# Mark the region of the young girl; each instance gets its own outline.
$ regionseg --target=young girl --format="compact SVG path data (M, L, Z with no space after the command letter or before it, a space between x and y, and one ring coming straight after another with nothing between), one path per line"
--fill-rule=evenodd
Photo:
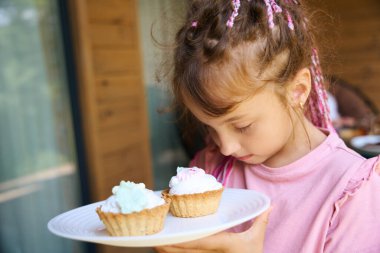
M273 209L258 217L249 228L237 227L235 232L224 232L191 242L157 248L158 252L272 252L276 253L321 252L380 252L380 172L379 157L367 160L348 148L333 130L329 119L323 80L311 28L304 6L295 0L196 0L191 3L186 22L177 34L174 61L173 91L177 102L186 114L206 128L208 138L207 147L198 153L191 164L204 168L227 187L253 189L264 193L270 197Z

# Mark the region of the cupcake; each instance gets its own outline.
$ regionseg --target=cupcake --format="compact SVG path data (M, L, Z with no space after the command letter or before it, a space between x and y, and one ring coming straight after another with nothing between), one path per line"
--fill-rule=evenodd
M223 187L212 175L206 174L204 170L196 167L189 168L181 167L177 167L177 175L172 177L169 183L169 189L162 192L162 194L166 200L171 201L170 210L173 216L186 218L189 217L196 217L203 216L215 213L217 211L223 191Z
M136 184L132 182L121 181L119 186L113 187L112 191L113 195L108 198L103 205L99 206L96 210L99 217L105 225L108 232L111 236L139 236L157 233L163 229L165 219L169 209L170 203L169 199L165 200L150 190L146 189L143 183Z

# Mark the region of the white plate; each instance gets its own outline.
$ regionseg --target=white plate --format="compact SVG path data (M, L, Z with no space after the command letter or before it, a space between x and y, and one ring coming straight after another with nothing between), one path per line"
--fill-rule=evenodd
M350 143L352 147L360 152L375 155L380 154L380 145L376 145L366 146L370 144L375 144L380 143L380 135L366 135L364 136L358 136L351 139Z
M162 231L153 235L141 236L137 236L113 237L108 235L103 224L94 210L103 203L103 201L77 208L59 215L49 221L48 228L54 234L70 239L124 247L148 247L178 243L197 239L208 236L235 226L251 219L257 216L266 210L270 205L270 201L268 197L263 194L253 190L233 189L225 189L223 193L220 205L218 211L214 214L202 217L194 218L178 218L168 214ZM161 194L158 190L157 194Z

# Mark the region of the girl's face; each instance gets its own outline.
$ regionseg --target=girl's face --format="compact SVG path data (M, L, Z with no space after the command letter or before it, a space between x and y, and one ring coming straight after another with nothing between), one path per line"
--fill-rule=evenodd
M258 164L262 163L269 166L278 165L294 144L293 134L295 129L293 125L296 117L291 118L289 110L285 106L280 100L279 96L269 89L263 89L252 97L242 102L231 112L220 117L212 117L206 114L195 104L190 101L186 101L186 104L189 109L207 128L211 137L219 148L221 153L226 156L232 156L239 160L249 164Z

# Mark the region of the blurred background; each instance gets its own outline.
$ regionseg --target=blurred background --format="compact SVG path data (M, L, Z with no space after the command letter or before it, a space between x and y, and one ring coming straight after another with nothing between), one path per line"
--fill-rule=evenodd
M111 193L111 188L123 179L145 183L148 188L163 189L179 165L187 165L192 153L182 141L174 112L163 113L171 103L165 83L158 84L156 79L157 66L161 66L170 51L164 50L153 43L152 34L160 43L169 44L184 14L187 0L0 0L0 252L11 253L27 253L152 252L149 248L118 248L77 242L55 236L46 229L47 222L56 215L79 206L107 198ZM340 134L347 140L358 135L376 133L376 116L380 107L380 2L376 0L356 1L352 0L318 1L307 1L322 11L327 23L321 35L328 35L328 55L333 56L326 66L326 72L331 78L330 92L338 115L335 122Z

